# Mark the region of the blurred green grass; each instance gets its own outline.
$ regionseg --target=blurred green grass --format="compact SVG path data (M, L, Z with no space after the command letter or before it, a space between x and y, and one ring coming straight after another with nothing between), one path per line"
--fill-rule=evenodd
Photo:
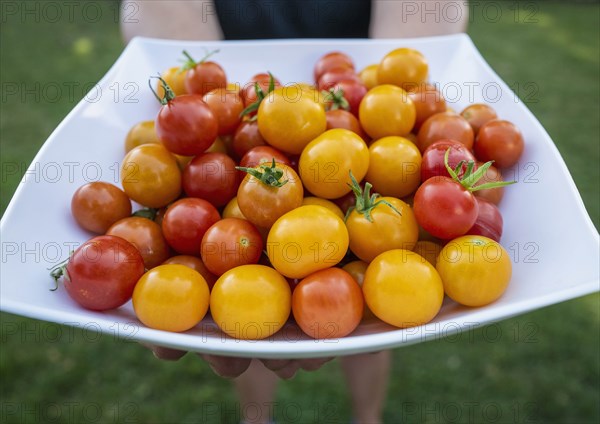
M553 306L453 337L396 350L384 422L496 422L591 423L600 422L600 298L597 294ZM0 328L0 422L137 422L142 423L239 422L239 412L229 382L215 377L207 365L190 354L177 363L160 362L136 343L2 313ZM485 11L485 2L473 3L469 34L488 62L509 85L535 83L539 91L530 101L518 93L551 135L566 162L597 229L599 222L599 106L600 90L599 5L546 2L494 2L502 10L499 20ZM73 21L65 15L55 23L29 15L7 15L6 3L23 8L22 3L4 2L0 38L0 75L2 83L0 138L2 169L0 208L4 211L25 169L49 134L84 95L83 87L99 80L123 49L118 29L116 1L78 3ZM349 402L339 365L333 361L318 372L301 374L280 384L275 411L276 422L349 422ZM63 95L55 98L50 91L36 99L34 94L10 96L8 90L38 83L41 88L60 83ZM5 165L17 163L22 170L13 175ZM68 93L65 83L73 85L73 96ZM93 3L84 16L81 8ZM26 2L32 9L38 2Z

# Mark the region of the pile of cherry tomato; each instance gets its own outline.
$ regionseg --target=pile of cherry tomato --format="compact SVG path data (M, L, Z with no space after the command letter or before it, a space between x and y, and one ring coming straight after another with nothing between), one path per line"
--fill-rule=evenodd
M521 133L512 123L499 119L491 106L474 103L459 113L450 109L436 86L428 82L428 64L421 52L403 47L388 53L380 62L357 72L350 56L339 51L323 55L314 66L314 83L283 83L268 72L255 75L243 87L228 82L223 67L207 57L197 62L185 51L186 64L170 69L150 82L160 108L154 120L137 123L127 134L121 172L122 189L106 182L93 182L80 187L73 195L71 208L74 219L82 227L96 235L75 251L64 266L53 271L54 278L63 277L65 291L82 306L96 311L117 308L132 299L137 318L148 327L170 331L185 331L197 325L209 311L222 332L239 339L263 339L277 332L291 318L308 335L317 339L348 336L362 320L379 319L401 328L422 325L436 317L445 295L463 305L477 307L493 302L503 294L511 278L511 260L499 242L504 224L498 206L504 192L501 170L515 165L525 148ZM132 213L132 202L142 207Z

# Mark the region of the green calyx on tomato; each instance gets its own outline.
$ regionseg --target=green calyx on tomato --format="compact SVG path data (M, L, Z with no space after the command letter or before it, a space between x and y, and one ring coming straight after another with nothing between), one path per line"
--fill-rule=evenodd
M364 189L362 189L352 173L352 171L349 171L351 182L349 185L355 195L356 199L356 204L348 209L345 216L345 221L353 210L364 215L369 222L374 222L371 213L374 208L381 204L388 206L399 215L401 215L400 211L390 203L387 201L382 199L376 200L381 196L377 193L371 194L372 184L368 182L365 183Z
M267 186L276 187L281 187L286 184L289 180L281 181L281 179L284 175L284 171L276 166L275 158L273 158L271 164L262 164L256 168L241 167L237 166L236 169L247 173L254 177L262 183Z
M258 82L253 83L257 98L256 101L249 105L240 113L240 117L243 117L257 111L261 103L265 97L275 89L275 79L271 73L267 72L269 76L269 83L266 94L260 86ZM251 118L251 120L256 120L256 115Z
M148 84L150 88L154 95L157 99L164 107L169 101L173 100L176 96L174 92L165 80L159 75L156 77L152 77L148 80ZM154 89L151 82L153 78L158 78L161 83L161 85L164 91L164 97L161 98Z
M451 148L448 148L444 157L444 164L448 172L453 180L461 185L470 192L486 189L501 187L516 183L516 181L503 182L505 181L484 183L475 187L475 185L486 173L489 168L493 163L493 161L488 161L475 170L475 162L471 160L465 163L465 161L460 161L454 170L450 166L448 161ZM462 178L458 176L464 165L466 168Z
M178 72L182 73L188 70L193 69L196 65L204 63L210 57L215 54L219 52L219 49L211 51L206 53L206 54L200 61L196 61L185 49L182 52L186 59L183 60L183 64L180 68Z
M144 208L136 211L132 214L132 216L145 218L150 220L153 221L155 220L158 212L158 208Z
M333 110L342 109L348 111L350 110L350 105L348 101L344 95L344 90L338 87L332 87L327 91L323 90L322 92L324 97L324 99L329 106L327 110Z
M50 270L50 275L54 280L55 284L54 288L51 288L50 291L56 291L59 285L58 282L61 277L63 277L68 280L70 279L67 270L67 265L73 253L72 250L68 258L48 270Z

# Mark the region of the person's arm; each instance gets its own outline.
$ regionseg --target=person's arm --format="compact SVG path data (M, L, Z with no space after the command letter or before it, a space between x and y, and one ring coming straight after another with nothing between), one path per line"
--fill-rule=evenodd
M126 42L130 41L134 36L144 36L158 38L188 40L219 40L223 37L213 0L156 0L152 1L142 0L123 0L121 7L120 22L122 34Z
M371 38L407 38L440 35L458 33L466 31L469 18L469 10L467 0L433 0L421 1L399 0L372 0L371 18L369 34Z

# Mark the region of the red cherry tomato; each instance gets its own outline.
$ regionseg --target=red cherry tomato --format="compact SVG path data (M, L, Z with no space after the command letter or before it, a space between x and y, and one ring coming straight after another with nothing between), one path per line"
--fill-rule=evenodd
M233 151L238 159L241 158L251 149L258 146L262 146L266 144L266 142L258 130L258 124L256 120L250 121L243 121L238 127L233 135L232 146Z
M331 52L326 54L319 58L315 64L314 71L314 81L318 82L322 75L332 69L348 69L354 72L355 67L353 62L351 58L346 54L342 52Z
M325 73L319 78L317 86L319 90L325 90L327 91L332 88L338 83L344 80L352 81L357 83L362 84L362 80L360 78L353 69L345 68L336 68L330 70Z
M266 162L270 164L274 158L276 162L290 166L290 160L284 153L270 146L258 146L249 150L242 158L240 162L240 166L249 168L254 167Z
M203 95L217 88L225 88L227 84L226 74L221 66L215 62L203 60L192 65L194 63L192 58L187 55L189 60L191 61L191 68L186 72L185 81L185 86L188 93L194 94Z
M475 161L475 157L463 144L453 140L447 139L443 139L433 143L423 152L421 166L421 182L435 176L443 176L450 177L444 164L444 157L448 149L450 149L448 164L454 170L460 161ZM458 176L462 176L461 172Z
M462 116L452 113L438 113L429 117L422 125L418 132L418 147L422 153L425 149L435 142L441 139L451 139L459 142L465 145L467 149L473 148L474 135L473 130L469 124Z
M473 194L461 185L450 178L437 176L430 178L424 182L417 190L414 197L414 213L419 225L433 236L442 239L451 239L465 234L474 224L478 215L478 205Z
M188 163L183 172L182 177L183 189L188 196L201 198L207 200L216 207L220 207L225 205L236 195L239 182L238 172L235 168L236 164L230 157L223 153L205 153L197 156Z
M420 84L412 91L408 91L408 95L412 100L415 106L416 112L416 119L414 128L414 132L418 131L423 123L430 117L435 114L445 112L447 108L445 100L440 92L434 86L427 84Z
M495 111L491 106L484 104L472 104L467 107L460 113L469 123L473 129L475 135L477 135L481 126L488 122L492 120L497 119L497 115Z
M524 142L523 137L520 131L515 125L508 121L502 120L494 120L486 123L480 129L474 147L475 154L478 159L485 162L493 160L496 167L501 168L508 168L514 165L518 161L522 154L524 149Z
M466 234L471 235L481 235L489 238L499 243L503 230L503 219L498 207L494 204L482 198L476 197L476 200L478 204L478 215L476 221Z
M341 109L336 109L334 110L330 110L326 112L327 130L338 128L346 129L352 131L360 136L363 140L367 140L367 136L355 115L354 115L348 111Z
M132 207L129 197L120 189L112 184L98 181L88 183L77 189L72 198L71 205L71 211L73 216L79 225L83 228L98 234L104 234L109 227L116 222L121 219L131 215Z
M117 236L97 236L87 241L74 252L66 266L66 272L64 280L64 287L71 298L85 308L100 311L116 308L124 304L131 298L136 283L144 273L144 264L142 256L133 244Z
M170 152L185 156L192 156L202 153L212 145L218 134L218 122L210 107L198 95L182 95L170 99L159 111L155 124L156 133L163 144Z
M364 301L360 286L348 272L338 268L328 268L313 273L304 278L295 288L292 295L292 312L297 323L306 334L316 339L327 339L344 337L353 331L361 321L363 313Z
M503 197L505 191L504 187L497 187L493 188L478 190L473 193L477 197L485 199L497 205L499 204ZM484 175L481 180L476 183L475 186L491 182L500 182L504 180L501 173L497 168L492 165L488 169ZM481 166L483 163L478 161L477 167Z
M205 94L203 98L214 114L218 123L218 135L223 135L232 134L237 128L241 120L241 114L244 108L244 104L242 99L237 92L229 90L225 88L218 88Z
M364 84L353 79L344 79L336 83L333 87L333 91L341 93L348 103L349 109L348 109L354 116L358 116L359 107L360 103L368 90Z
M202 275L206 281L210 290L211 290L218 278L218 277L209 271L206 266L201 259L195 256L187 255L176 255L178 256L173 256L162 263L165 264L178 264L186 266L193 269Z
M260 73L253 76L244 86L240 91L240 94L244 102L245 108L258 100L257 93L255 87L256 82L266 95L268 90L270 82L271 75L268 73ZM275 88L282 86L280 82L277 78L273 77L273 83Z
M212 225L206 232L202 240L201 249L201 254L202 260L208 269L214 274L218 276L235 267L243 265L258 263L262 253L263 247L263 241L260 233L254 225L245 219L233 218L225 218Z
M181 254L199 256L202 239L207 229L219 220L220 216L217 210L212 204L205 200L197 198L185 198L177 201L168 208L164 216L162 223L163 234L169 245L176 251Z

